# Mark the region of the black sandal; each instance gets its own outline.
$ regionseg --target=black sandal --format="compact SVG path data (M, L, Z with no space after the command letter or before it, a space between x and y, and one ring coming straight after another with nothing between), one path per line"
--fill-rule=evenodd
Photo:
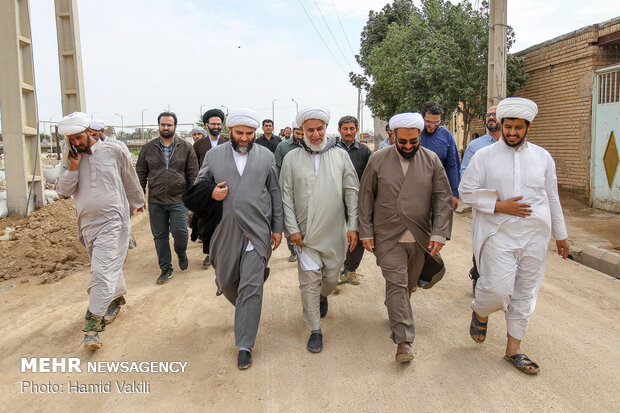
M516 354L511 356L505 355L504 359L509 361L520 371L526 374L537 374L540 370L538 364L534 362L530 359L526 355L521 353L522 354ZM527 368L533 365L534 369Z
M476 343L482 343L485 341L487 330L487 326L488 322L481 323L477 319L475 311L472 311L472 320L470 326L470 335ZM476 338L475 336L483 336L482 340Z

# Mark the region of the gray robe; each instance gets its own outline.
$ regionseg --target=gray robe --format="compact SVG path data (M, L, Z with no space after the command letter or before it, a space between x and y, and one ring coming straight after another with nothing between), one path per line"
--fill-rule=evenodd
M437 155L428 149L421 147L411 160L406 177L403 173L396 147L391 146L375 153L371 156L363 175L360 186L358 210L360 239L374 238L375 248L374 252L379 266L383 257L394 248L405 231L409 230L419 244L427 253L429 241L432 235L449 238L451 232L453 215L450 186L444 169ZM432 257L427 254L420 278L428 282L423 288L429 288L442 278L445 272L444 264L439 255Z
M239 176L233 156L231 143L227 142L212 149L206 154L195 183L200 183L212 177L216 183L225 181L228 188L228 193L222 204L222 218L211 239L209 255L217 276L228 279L238 277L241 257L249 240L266 265L271 255L271 234L283 232L283 214L281 196L273 155L268 149L255 144L249 153L243 176Z

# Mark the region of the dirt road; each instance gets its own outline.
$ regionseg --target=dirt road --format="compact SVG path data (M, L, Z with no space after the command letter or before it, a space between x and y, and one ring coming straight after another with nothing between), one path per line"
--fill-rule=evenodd
M7 282L0 284L0 399L3 411L99 411L103 412L126 411L381 411L619 411L620 402L617 387L620 371L620 281L553 255L549 255L546 276L523 350L541 365L541 373L535 377L523 375L502 359L505 342L505 322L501 313L491 316L487 341L477 346L467 334L470 318L471 284L466 275L471 262L470 223L466 217L456 216L452 239L442 252L448 268L445 278L431 290L415 292L413 302L416 321L415 360L408 366L393 362L395 345L390 341L382 278L372 256L367 253L359 271L363 276L361 286L345 286L341 293L329 299L329 313L323 324L325 348L321 354L311 354L304 348L308 334L303 325L295 264L288 263L286 246L278 248L271 260L272 275L266 284L262 319L254 354L254 364L248 371L237 371L233 332L233 307L222 297L215 297L214 271L201 269L201 245L190 244L190 268L183 272L176 270L174 278L164 286L154 284L159 272L147 219L141 217L133 225L139 248L131 250L124 268L129 289L126 306L115 322L102 334L104 348L94 354L82 350L82 318L87 305L87 271L77 272L51 285L18 284L12 289ZM89 361L175 361L188 362L183 373L90 373L85 370ZM26 357L79 357L83 373L43 373L21 372L20 359ZM110 394L68 393L68 383L112 385ZM148 383L148 393L118 393L114 382ZM62 394L35 393L26 386L46 384L62 386Z

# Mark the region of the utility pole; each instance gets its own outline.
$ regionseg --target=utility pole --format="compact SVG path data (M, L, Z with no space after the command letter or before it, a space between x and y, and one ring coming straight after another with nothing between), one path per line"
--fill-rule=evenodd
M0 5L0 55L2 59L0 66L0 106L2 110L2 123L6 172L7 206L10 214L18 213L26 217L33 210L44 204L44 181L42 169L38 123L37 105L30 19L30 6L28 0L1 0Z
M77 111L86 112L81 51L77 5L77 0L55 0L55 9L56 19L60 77L62 101L62 111L64 116Z
M488 59L488 78L487 107L497 105L500 101L506 97L506 69L507 47L507 0L490 0L489 17L489 36Z
M272 120L274 123L274 128L275 126L275 102L279 99L272 99Z
M362 108L361 99L361 89L362 88L358 87L358 98L357 113L357 117L359 123ZM361 135L358 135L358 139L359 137ZM358 134L360 133L358 130Z

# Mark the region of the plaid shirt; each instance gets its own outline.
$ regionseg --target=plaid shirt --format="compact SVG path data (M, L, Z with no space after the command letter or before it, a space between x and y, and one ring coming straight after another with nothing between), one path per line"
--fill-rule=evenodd
M164 144L160 137L160 144L164 157L166 164L166 166L168 166L170 158L175 141L174 138L172 142L169 146L164 145Z

